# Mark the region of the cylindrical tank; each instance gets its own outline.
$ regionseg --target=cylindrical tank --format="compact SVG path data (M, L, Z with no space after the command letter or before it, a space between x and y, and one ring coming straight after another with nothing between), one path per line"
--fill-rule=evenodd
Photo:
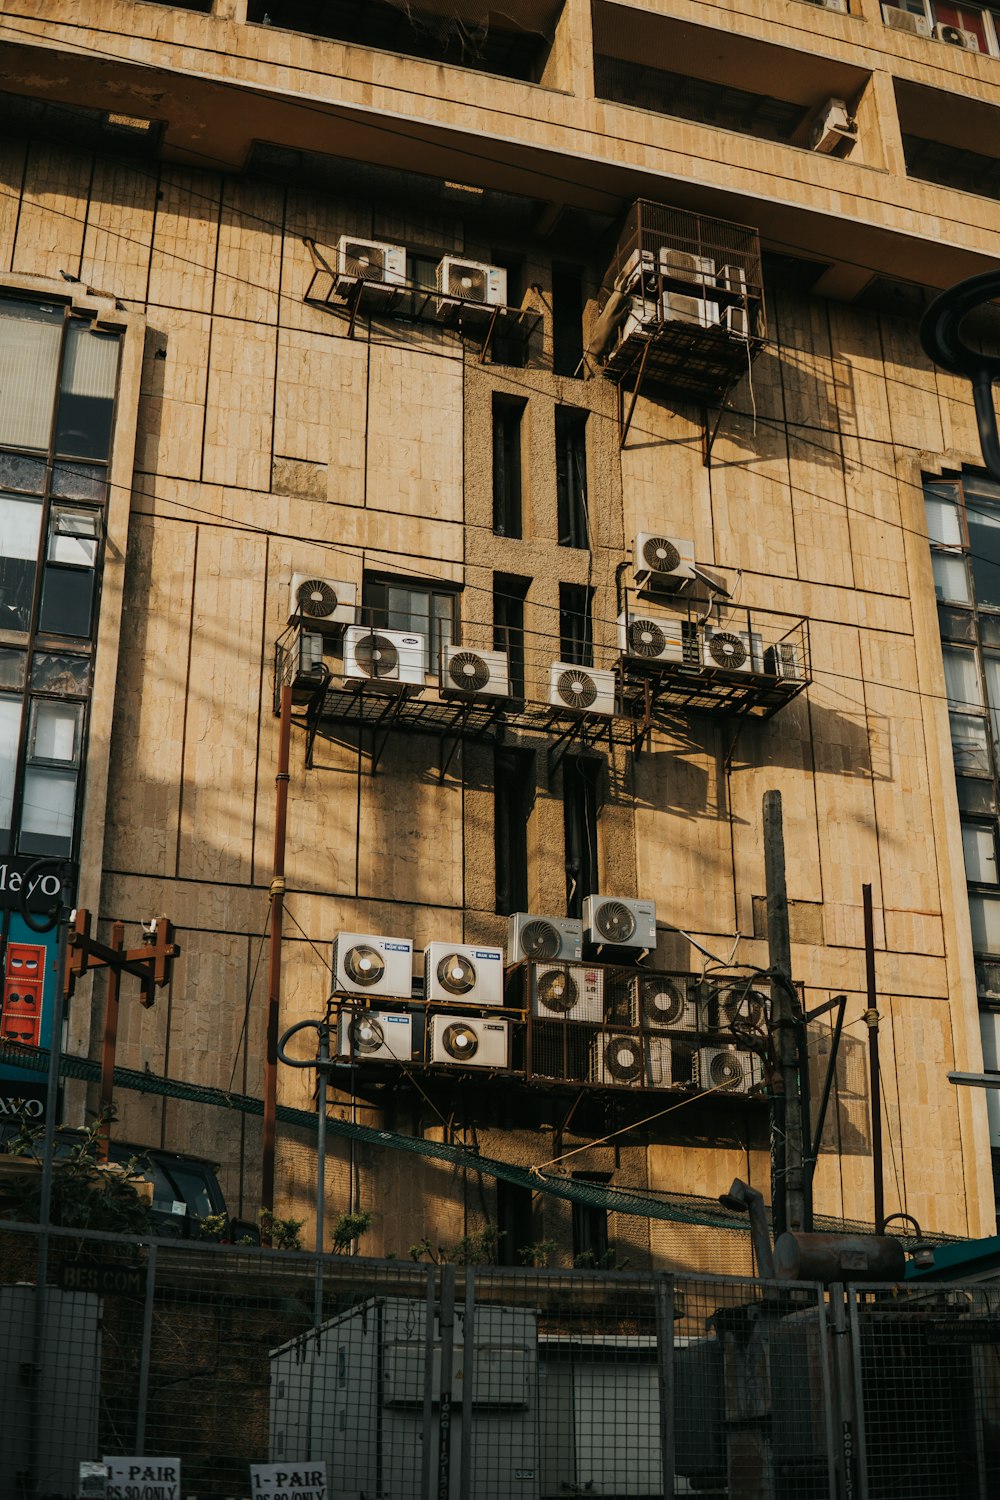
M901 1280L904 1274L905 1258L902 1242L892 1236L786 1232L779 1237L774 1248L775 1275L778 1279L829 1282L855 1280L891 1282Z

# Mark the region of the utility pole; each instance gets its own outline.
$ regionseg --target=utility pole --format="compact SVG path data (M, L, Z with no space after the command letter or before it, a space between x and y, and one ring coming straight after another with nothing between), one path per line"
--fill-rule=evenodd
M874 1225L876 1234L883 1234L885 1217L881 1093L879 1055L879 1012L877 1006L873 905L871 884L862 886L863 898L865 951L866 957L867 1007L864 1018L868 1030L873 1176Z
M776 1239L783 1231L802 1232L811 1227L808 1222L803 1163L803 1106L800 1075L799 1036L802 1023L799 1002L792 983L781 795L777 790L764 793L763 806L767 930L771 992L770 1028L777 1067L772 1082L771 1156L773 1229Z

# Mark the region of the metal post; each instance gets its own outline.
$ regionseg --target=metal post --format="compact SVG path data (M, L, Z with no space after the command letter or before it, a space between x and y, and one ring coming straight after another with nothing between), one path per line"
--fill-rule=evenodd
M145 1447L152 1331L155 1294L157 1255L157 1245L151 1244L148 1249L146 1290L145 1294L138 1388L138 1406L136 1426L135 1453L145 1454Z
M470 1265L466 1269L462 1348L462 1366L463 1373L460 1442L460 1487L459 1492L462 1497L471 1496L472 1490L473 1389L475 1374L475 1272Z
M848 1286L845 1290L848 1314L848 1359L844 1361L851 1384L844 1389L851 1392L851 1404L844 1422L845 1464L849 1475L853 1466L854 1489L847 1491L852 1500L869 1500L864 1390L861 1356L861 1334L857 1303L857 1288Z
M108 1161L111 1135L111 1113L113 1106L113 1081L115 1061L119 1010L120 969L113 964L108 966L101 1075L99 1160ZM123 922L115 922L112 927L111 948L118 953L124 949L125 928Z
M280 1002L285 855L292 697L291 685L281 687L279 740L274 841L273 876L271 887L270 933L263 1132L261 1202L264 1210L273 1213L274 1201L278 1023Z
M441 1352L436 1486L434 1490L436 1500L450 1500L451 1485L452 1393L454 1362L455 1267L449 1264L441 1266L441 1280L439 1306L439 1317ZM466 1368L471 1376L471 1352L466 1344Z
M798 1059L799 1008L792 984L781 796L779 791L768 791L763 798L765 872L769 966L772 973L770 1026L775 1048L778 1076L772 1099L772 1217L775 1238L786 1230L803 1231L806 1221L806 1202L803 1188L802 1103Z
M657 1278L656 1297L656 1322L660 1420L660 1445L662 1476L662 1494L665 1500L673 1500L675 1492L675 1419L674 1396L674 1284L672 1276L664 1273Z
M879 1058L879 1015L877 1004L872 887L866 883L863 887L864 931L868 1006L864 1018L868 1031L871 1111L874 1217L875 1232L883 1234L885 1216L880 1075Z
M420 1500L431 1500L432 1489L433 1441L433 1409L434 1395L433 1378L436 1316L435 1277L436 1268L432 1265L427 1268L423 1393L422 1412L422 1446Z
M837 1426L834 1409L835 1372L834 1363L834 1346L831 1339L824 1288L817 1285L816 1291L819 1337L820 1365L823 1399L827 1457L827 1483L830 1500L838 1500L839 1495L848 1493L846 1487L838 1488L838 1459ZM830 1292L831 1299L841 1291L835 1285ZM841 1294L841 1317L843 1311Z
M314 1300L314 1324L318 1330L322 1321L323 1301L323 1282L325 1227L325 1176L327 1109L327 1070L330 1054L328 1025L324 1023L318 1028L317 1095L317 1171L315 1248L316 1254Z

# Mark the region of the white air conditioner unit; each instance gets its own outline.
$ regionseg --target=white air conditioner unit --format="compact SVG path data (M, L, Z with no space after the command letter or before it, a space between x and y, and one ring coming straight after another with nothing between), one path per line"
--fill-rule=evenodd
M736 980L714 987L705 995L703 1017L704 1029L715 1032L737 1030L762 1031L765 1027L770 1003L769 996L762 990L754 987L746 980Z
M595 1023L600 1024L604 1018L604 975L602 969L583 965L568 964L550 967L541 964L534 966L531 1014L540 1019Z
M750 327L747 297L747 282L745 270L740 266L723 265L719 274L719 283L722 288L739 301L726 301L721 304L721 324L734 336L745 340L749 338Z
M957 27L941 24L936 24L933 30L934 39L965 50L980 51L979 39L975 33Z
M509 1025L508 1021L454 1015L436 1014L428 1018L428 1052L429 1062L482 1069L506 1069L509 1064Z
M343 654L344 675L347 680L382 685L391 690L402 686L423 688L425 680L426 638L421 634L378 629L367 626L348 626L345 632Z
M456 1001L481 1006L503 1005L504 957L502 949L437 942L431 942L424 952L424 997L426 1001L452 1003Z
M707 288L715 285L716 267L714 258L669 248L665 246L660 248L658 260L659 272L666 279L698 287Z
M696 1033L698 1029L698 1012L693 982L683 976L655 975L635 975L630 984L630 1019L632 1025L678 1032Z
M930 24L925 15L909 11L900 7L883 4L882 9L883 21L888 27L926 38L930 37L931 31Z
M670 1037L653 1034L646 1034L643 1039L645 1058L645 1078L647 1086L653 1088L670 1088L673 1084L673 1049Z
M719 325L719 305L716 300L695 295L689 295L666 291L663 296L663 322L680 322L693 324L703 327Z
M641 1086L644 1080L643 1040L638 1036L605 1031L600 1033L591 1041L589 1079L592 1083L616 1086Z
M654 901L623 899L592 894L585 899L583 909L584 942L589 944L648 951L656 948L656 911Z
M699 1089L742 1094L748 1094L763 1081L763 1072L759 1055L747 1049L740 1049L732 1045L714 1047L702 1047L698 1054L697 1082Z
M402 246L363 240L346 234L339 239L337 249L337 264L338 276L355 282L359 280L379 285L406 285L406 250Z
M444 295L437 302L438 312L443 311L457 300L491 306L505 305L507 296L507 273L504 268L454 257L445 256L437 266L436 283L438 292Z
M800 681L804 679L804 670L799 646L795 642L784 641L766 647L763 654L763 672L782 679Z
M411 939L340 931L336 936L333 946L334 988L338 991L355 994L388 996L409 999L412 991L412 967L413 945Z
M302 631L298 635L295 686L306 686L320 681L323 658L324 637L317 633Z
M620 327L619 341L623 341L635 334L646 335L660 325L663 302L657 297L643 297L633 295L630 300L629 309Z
M698 663L697 639L692 625L676 616L666 616L628 608L618 617L618 641L621 654L647 665L691 662Z
M850 148L857 142L857 121L850 115L845 100L831 98L822 107L813 120L808 140L809 150L823 154L829 154L846 142Z
M761 636L755 632L735 631L705 626L703 640L703 660L706 667L723 669L732 672L756 673L763 670L763 652Z
M554 707L573 710L586 714L610 716L616 712L616 680L614 670L581 667L574 664L558 661L550 665L548 703Z
M509 666L506 653L501 651L474 650L460 646L445 644L442 648L440 670L440 691L442 696L510 698Z
M510 916L508 926L508 961L513 964L525 959L537 961L567 961L580 960L582 956L583 929L581 921L575 919L543 916L527 913L515 913Z
M338 1016L337 1055L358 1062L410 1062L413 1054L413 1024L411 1014L342 1007Z
M289 623L299 623L313 630L326 630L332 627L342 627L353 623L356 617L356 584L303 573L295 573L292 578Z
M672 592L680 588L694 577L695 552L693 540L657 533L640 532L636 538L634 548L634 574L637 587Z
M631 295L637 288L645 288L648 282L655 274L655 263L652 251L635 249L629 256L615 282L616 289L625 295Z

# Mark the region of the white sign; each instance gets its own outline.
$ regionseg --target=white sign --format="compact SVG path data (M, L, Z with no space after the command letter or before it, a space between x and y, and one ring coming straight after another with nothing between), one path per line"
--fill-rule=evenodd
M102 1460L108 1469L107 1500L181 1500L181 1467L179 1459L158 1457L106 1457Z
M326 1462L307 1460L297 1463L250 1465L252 1500L327 1500Z

